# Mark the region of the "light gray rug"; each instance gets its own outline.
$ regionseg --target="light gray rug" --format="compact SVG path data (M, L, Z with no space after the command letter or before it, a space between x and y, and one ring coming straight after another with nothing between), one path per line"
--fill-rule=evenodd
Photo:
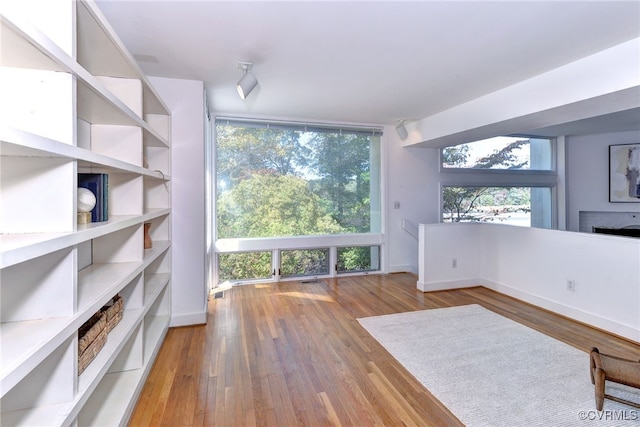
M595 411L594 389L590 379L588 354L525 326L490 311L477 304L458 307L402 313L358 319L361 325L457 417L468 427L483 426L640 426L640 410L609 400L605 400L603 412ZM629 399L640 401L640 393L619 385L616 393L611 392L616 385L607 383L608 393L629 396L628 392L635 395Z

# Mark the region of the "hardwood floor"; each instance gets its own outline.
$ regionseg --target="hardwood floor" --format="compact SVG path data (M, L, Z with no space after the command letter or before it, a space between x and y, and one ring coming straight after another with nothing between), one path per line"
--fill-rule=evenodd
M563 341L586 352L595 345L602 351L624 357L640 358L640 346L480 287L424 294L416 289L416 276L408 274L347 277L313 283L287 282L272 284L239 286L225 292L223 298L209 300L208 325L170 329L145 386L131 420L130 426L317 426L321 425L356 426L454 426L462 424L370 336L355 320L361 317L478 303L491 310Z

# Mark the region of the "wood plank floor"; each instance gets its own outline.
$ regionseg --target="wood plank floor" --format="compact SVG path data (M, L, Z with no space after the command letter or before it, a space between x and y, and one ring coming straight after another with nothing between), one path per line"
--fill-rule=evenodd
M640 358L640 346L574 322L481 287L424 294L416 289L416 276L409 274L347 277L310 283L293 282L239 286L225 292L224 297L210 300L207 326L170 328L131 420L131 426L395 426L454 426L462 424L370 336L355 320L361 317L478 303L491 310L556 338L585 351L596 345L603 351L626 357Z

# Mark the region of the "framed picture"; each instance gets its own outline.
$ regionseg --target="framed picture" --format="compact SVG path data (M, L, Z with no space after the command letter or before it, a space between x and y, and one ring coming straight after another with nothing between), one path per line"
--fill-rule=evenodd
M609 145L609 202L631 202L640 203L640 144L626 144L622 145Z

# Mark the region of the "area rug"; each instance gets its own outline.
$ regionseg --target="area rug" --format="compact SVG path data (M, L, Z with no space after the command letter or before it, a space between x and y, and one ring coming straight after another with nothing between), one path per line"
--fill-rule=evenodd
M394 314L357 319L372 336L459 419L467 426L510 426L640 426L640 410L606 399L602 413L595 410L594 392L589 373L589 355L564 343L490 311L478 304L456 307ZM607 391L640 402L640 393L630 388L607 383Z

